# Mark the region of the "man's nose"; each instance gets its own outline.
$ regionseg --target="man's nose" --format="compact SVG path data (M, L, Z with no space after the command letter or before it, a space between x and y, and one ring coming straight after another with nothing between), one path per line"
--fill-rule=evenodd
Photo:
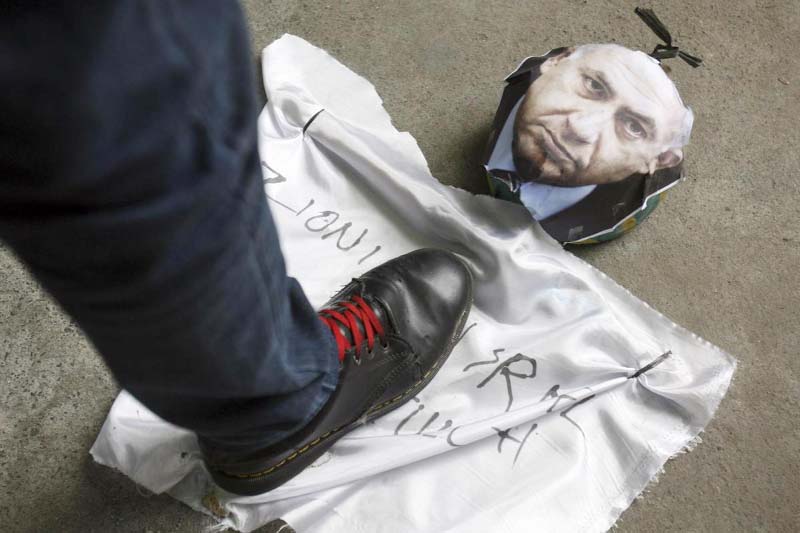
M601 111L574 113L567 116L563 137L566 142L579 145L584 144L590 145L595 143L597 139L609 120L607 114Z

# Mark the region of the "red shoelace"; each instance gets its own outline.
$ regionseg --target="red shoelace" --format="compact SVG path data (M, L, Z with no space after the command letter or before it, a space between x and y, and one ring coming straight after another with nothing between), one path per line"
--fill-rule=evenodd
M319 312L320 318L332 330L338 349L338 357L340 361L344 360L346 351L351 348L357 348L363 343L365 334L369 351L373 349L376 336L383 339L384 333L384 328L373 310L361 296L353 295L350 301L341 301L336 303L334 308L323 309ZM352 343L341 331L337 324L344 326L350 333L352 337Z

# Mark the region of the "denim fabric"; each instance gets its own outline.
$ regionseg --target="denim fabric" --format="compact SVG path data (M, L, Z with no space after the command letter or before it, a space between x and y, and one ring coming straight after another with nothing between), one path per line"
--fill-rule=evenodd
M257 103L246 26L238 4L228 1L118 1L108 2L12 2L3 5L0 25L0 235L40 282L83 328L121 385L164 419L195 431L210 446L242 448L267 445L302 427L326 401L337 384L338 362L333 338L311 307L297 281L287 277L274 224L265 201L256 142Z

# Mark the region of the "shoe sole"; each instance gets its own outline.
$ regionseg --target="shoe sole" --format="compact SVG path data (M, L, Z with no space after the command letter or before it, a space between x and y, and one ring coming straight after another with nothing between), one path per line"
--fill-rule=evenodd
M438 360L418 382L401 394L376 406L371 407L365 414L353 421L323 435L294 452L278 463L259 472L240 474L230 474L219 471L211 472L212 477L219 487L234 494L245 496L251 496L266 493L282 485L297 475L319 458L341 438L351 431L402 406L431 382L458 343L470 313L473 303L472 283L470 281L466 308L460 317L454 335L450 340L445 350ZM472 282L471 272L467 270Z

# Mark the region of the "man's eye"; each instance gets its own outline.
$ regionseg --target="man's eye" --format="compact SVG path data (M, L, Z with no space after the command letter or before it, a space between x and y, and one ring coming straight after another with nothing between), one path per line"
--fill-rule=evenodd
M583 77L583 81L585 89L595 98L602 98L607 95L607 91L603 83L589 76L585 75Z
M646 137L646 132L644 128L639 121L634 118L630 117L623 118L623 124L627 133L632 137L637 139Z

